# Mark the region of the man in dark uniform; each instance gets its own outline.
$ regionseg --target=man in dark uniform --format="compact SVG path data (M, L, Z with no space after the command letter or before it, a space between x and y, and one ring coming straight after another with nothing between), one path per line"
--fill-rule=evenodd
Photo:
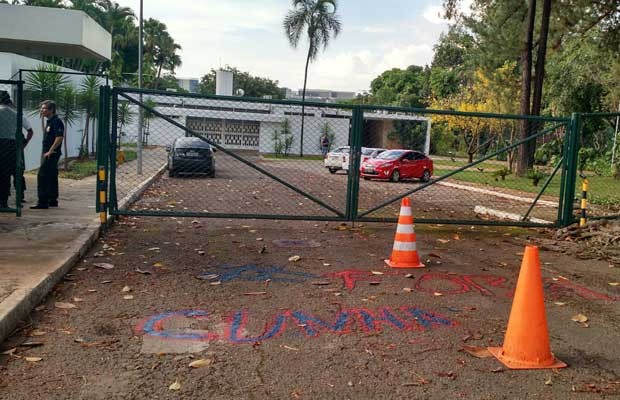
M10 107L10 97L7 91L0 91L0 208L8 208L8 199L10 195L10 190L11 176L15 173L17 161L17 144L16 140L17 128L17 112Z
M37 176L38 203L30 209L47 209L50 207L58 207L58 164L61 154L61 145L64 138L64 125L60 119L56 114L56 104L50 100L46 100L41 105L40 111L42 116L48 119L47 121L44 133L42 152L44 157Z

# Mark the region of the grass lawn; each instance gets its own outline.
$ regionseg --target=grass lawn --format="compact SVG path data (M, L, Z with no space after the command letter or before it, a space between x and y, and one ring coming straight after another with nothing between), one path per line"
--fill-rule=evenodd
M79 160L72 163L68 171L59 171L59 177L67 179L74 179L78 180L89 176L96 175L97 171L97 160L89 159L88 160L80 161ZM137 153L132 150L124 150L125 156L125 162L131 161L137 159Z
M535 194L539 192L547 178L543 178L539 183L538 186L534 186L531 179L523 177L518 177L514 175L509 175L503 180L494 176L492 172L482 172L475 170L466 170L450 177L452 179L465 182L469 182L487 185L491 187L511 189L527 192ZM620 181L610 177L595 176L588 178L590 182L588 196L589 200L592 204L603 205L620 205ZM561 177L561 171L558 172L545 191L545 195L559 197ZM440 167L434 170L434 177L439 177L452 171ZM578 178L575 190L575 196L581 198L581 180Z

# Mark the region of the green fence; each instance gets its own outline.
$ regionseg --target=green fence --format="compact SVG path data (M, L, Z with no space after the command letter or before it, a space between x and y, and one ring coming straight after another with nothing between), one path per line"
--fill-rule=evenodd
M588 219L613 219L620 218L620 165L618 157L619 152L618 145L618 134L620 127L620 113L590 113L581 115L578 128L580 140L576 151L577 155L577 168L575 174L577 188L574 199L574 212L575 218L581 218L581 198L587 198L587 207L585 213ZM582 193L583 182L587 180L587 193Z
M24 142L23 127L23 81L0 80L0 206L0 213L14 213L19 217L21 214L24 183L23 172L24 174L23 151Z
M101 118L100 132L110 132L99 137L98 147L106 150L98 157L100 167L108 171L109 183L101 182L98 188L110 191L97 205L99 211L108 211L113 215L288 219L342 221L397 221L400 199L410 197L417 222L500 225L541 226L565 225L574 222L574 198L580 116L553 118L386 107L365 106L214 96L121 88L102 90L101 107L111 114ZM524 176L514 175L518 153L529 147L530 151L553 148L552 156L542 159Z

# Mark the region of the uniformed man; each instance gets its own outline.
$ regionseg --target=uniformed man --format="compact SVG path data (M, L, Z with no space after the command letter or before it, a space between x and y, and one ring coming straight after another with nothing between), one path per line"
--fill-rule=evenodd
M47 209L50 207L58 207L58 164L61 154L61 145L64 138L64 125L56 113L56 103L50 100L45 100L41 105L40 111L42 116L47 119L46 125L43 138L42 157L43 160L38 172L37 179L38 202L35 206L29 207L32 209Z
M16 141L17 127L17 113L14 109L10 107L10 95L5 91L0 91L0 208L8 208L8 199L10 192L11 177L15 172L17 160L17 145Z

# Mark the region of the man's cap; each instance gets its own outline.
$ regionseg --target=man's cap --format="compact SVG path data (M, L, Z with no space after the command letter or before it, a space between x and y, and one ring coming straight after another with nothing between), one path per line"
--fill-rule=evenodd
M0 104L6 104L10 102L11 98L10 99L10 95L7 91L3 90L0 90Z

